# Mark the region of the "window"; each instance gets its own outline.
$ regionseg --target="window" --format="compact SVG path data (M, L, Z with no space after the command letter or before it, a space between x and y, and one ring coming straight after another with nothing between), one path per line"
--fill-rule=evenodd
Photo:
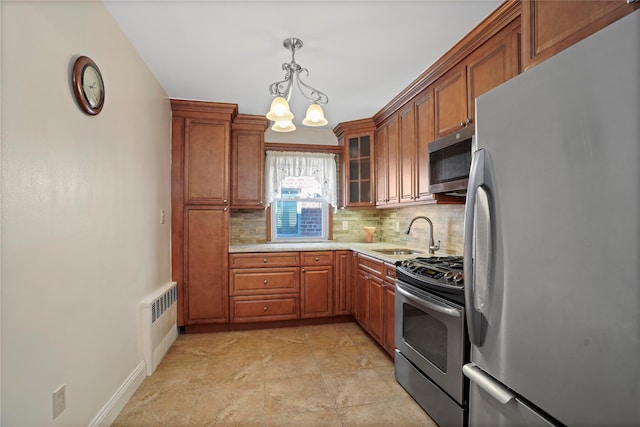
M328 239L329 219L329 205L336 207L336 177L335 156L331 154L317 153L301 153L268 151L265 167L265 198L267 206L271 205L271 214L270 219L272 241L315 241Z

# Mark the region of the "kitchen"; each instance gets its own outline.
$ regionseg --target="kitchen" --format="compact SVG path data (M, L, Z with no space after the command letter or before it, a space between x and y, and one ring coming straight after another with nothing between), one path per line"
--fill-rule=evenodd
M155 188L151 181L159 180L170 188L170 174L159 165L168 163L168 152L153 148L151 139L163 140L169 132L166 117L167 104L150 112L157 120L149 122L138 112L131 112L127 121L106 107L94 121L85 123L75 116L77 106L64 104L69 118L59 117L57 121L47 120L57 104L49 100L35 110L41 114L30 117L17 102L6 108L4 99L19 100L11 85L3 84L3 176L7 166L14 166L3 179L3 358L3 419L13 420L12 414L51 424L51 392L61 383L67 383L68 407L54 423L88 423L138 363L137 335L130 331L137 322L137 301L169 276L168 226L149 226L161 208L168 206L168 189L157 192L140 191L141 175ZM433 220L436 238L449 245L448 232L452 226L462 235L458 221L447 222L435 214L443 208L459 219L462 215L462 207L439 205L421 209L417 207L380 210L383 219L374 221L380 234L405 226L414 215L425 214ZM75 34L62 31L50 36L67 48L43 52L42 60L60 61L63 56L65 69L69 56L83 50L71 42ZM18 69L31 70L28 60L7 49L3 49L3 80L20 81ZM86 163L71 163L55 149L66 145L68 149L84 153L93 152L111 160L109 166L117 165L117 177L95 158ZM76 186L54 187L59 181L47 181L46 176L59 177L65 170L83 170L88 183L109 189L94 200L92 187L66 176ZM139 76L135 82L145 81L150 105L163 98L156 84ZM56 306L31 310L27 304L30 295L57 302ZM11 35L22 34L3 3L3 32L9 27ZM54 89L59 98L69 100L69 88L40 87L44 82L31 78L42 94ZM24 191L19 200L30 201L17 211L9 183L20 184ZM26 15L44 29L56 21L44 12ZM110 376L88 385L86 379L95 376L94 366L112 367ZM46 197L54 189L77 202L69 207ZM53 211L37 216L26 207L38 208L38 197L44 197ZM34 117L43 118L37 134L25 138L16 130L34 128ZM106 140L98 146L82 144L83 135L102 135ZM87 289L97 301L113 301L116 312L94 302L86 307ZM37 169L39 157L51 159L49 174L42 175ZM56 330L65 336L74 335L79 339L65 339L65 345L49 347L56 336ZM97 224L124 228L117 241L105 228L96 228ZM109 85L131 88L130 80L111 69L111 75L119 75L118 86L112 81ZM88 344L94 349L87 360L72 356L86 349ZM126 277L124 281L106 266L121 265ZM426 233L415 232L418 247L426 247ZM19 57L21 68L6 68L5 61ZM48 362L41 366L31 353L45 354ZM69 372L67 360L73 360L82 375ZM103 317L118 326L113 328L102 322L88 321L95 317ZM121 132L101 120L117 121L127 132ZM132 63L139 63L130 47L122 50L121 55L133 57ZM117 105L122 96L111 88L112 105ZM67 322L58 320L60 312L77 321ZM67 81L66 71L57 71L57 80ZM159 271L149 271L145 265L160 265ZM4 144L17 138L23 146ZM115 195L123 191L128 195L125 201ZM46 369L44 365L61 367L61 371ZM67 248L59 247L53 242L67 242ZM10 332L20 324L21 335ZM113 145L105 143L119 138L123 141ZM50 244L38 250L43 238ZM141 143L147 144L145 153L139 152ZM46 280L37 271L52 274ZM39 51L34 43L24 48ZM73 259L82 261L82 266L76 268ZM114 351L120 347L129 347L131 351ZM26 148L41 156L30 157ZM99 63L103 73L110 68ZM17 170L27 171L27 175L16 174ZM104 242L93 247L87 242ZM106 52L109 43L100 42ZM37 144L40 140L58 144ZM65 269L56 269L55 265L69 266ZM161 237L153 243L149 236ZM134 254L147 253L144 259ZM51 11L63 23L64 18ZM405 209L415 210L405 216ZM107 345L97 340L107 338ZM97 277L99 270L108 273ZM45 288L37 283L52 284ZM121 331L115 338L113 330ZM21 287L9 285L20 282Z

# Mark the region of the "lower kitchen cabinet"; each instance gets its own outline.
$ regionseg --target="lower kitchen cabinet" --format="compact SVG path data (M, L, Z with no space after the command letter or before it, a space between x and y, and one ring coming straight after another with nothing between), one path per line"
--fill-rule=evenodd
M308 318L329 317L333 316L333 266L312 266L310 267L302 267L301 272L301 318Z
M322 251L318 252L301 252L301 318L305 319L310 318L330 317L334 315L333 305L334 283L334 274L333 270L334 256L333 251Z
M231 323L260 322L286 320L290 320L299 318L299 308L298 306L299 294L290 294L288 295L272 295L250 296L236 296L231 298Z
M381 343L384 325L383 320L383 280L376 276L370 274L369 281L369 302L370 306L369 313L369 326L368 330L371 336L379 343Z
M355 285L355 319L367 332L369 328L369 316L370 304L369 300L370 290L370 275L365 271L358 269L357 278Z
M300 319L300 291L299 252L283 252L281 253L254 253L230 254L228 263L233 267L229 270L230 318L230 323L246 323L291 320Z
M389 317L386 313L384 271L385 265L382 261L363 255L358 255L358 278L356 284L356 306L355 317L358 322L380 345L384 346L385 331L389 329L393 329L393 316Z
M357 258L355 252L343 250L345 251L335 251L334 264L334 272L335 276L334 283L334 316L350 315L353 313L352 304L352 299L353 267L353 263L352 259Z
M394 328L395 306L395 267L385 263L385 276L383 284L383 325L382 346L392 358L395 357Z
M210 208L188 207L185 210L185 220L184 252L185 292L184 311L186 316L185 323L187 327L210 324L228 323L228 278L227 271L228 237L226 230L228 230L228 212L226 208Z

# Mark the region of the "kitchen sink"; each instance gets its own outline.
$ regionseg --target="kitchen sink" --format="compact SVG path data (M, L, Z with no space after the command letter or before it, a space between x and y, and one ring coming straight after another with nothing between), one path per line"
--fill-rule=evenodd
M387 255L406 255L419 254L423 254L424 252L411 249L401 248L386 248L382 249L373 249L372 251Z

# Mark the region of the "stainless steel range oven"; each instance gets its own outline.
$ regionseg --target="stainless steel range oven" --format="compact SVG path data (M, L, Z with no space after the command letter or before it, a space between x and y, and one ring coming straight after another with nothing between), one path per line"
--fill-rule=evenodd
M464 303L464 288L462 272L462 257L429 257L402 261L396 265L395 326L395 343L396 347L395 368L396 379L440 426L467 426L468 382L463 375L462 366L469 361L470 344L466 330Z

